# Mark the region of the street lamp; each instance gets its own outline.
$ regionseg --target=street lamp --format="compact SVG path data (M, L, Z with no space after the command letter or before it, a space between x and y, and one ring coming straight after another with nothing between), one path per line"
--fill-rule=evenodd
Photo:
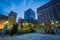
M53 25L54 25L54 22L50 23Z
M41 24L44 26L44 23Z
M24 26L24 23L21 24Z

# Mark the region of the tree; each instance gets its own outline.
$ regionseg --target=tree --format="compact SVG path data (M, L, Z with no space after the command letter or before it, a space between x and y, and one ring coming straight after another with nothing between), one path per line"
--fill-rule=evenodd
M10 35L12 36L14 33L15 35L18 30L18 24L17 23L12 25L14 26L12 27Z
M22 29L23 27L23 25L24 19L22 19L21 16L18 20L18 22L21 26Z

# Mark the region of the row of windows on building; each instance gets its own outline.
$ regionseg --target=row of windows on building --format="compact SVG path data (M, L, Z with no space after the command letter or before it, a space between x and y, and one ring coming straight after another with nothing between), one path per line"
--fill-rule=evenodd
M53 20L57 21L55 20L60 20L60 2L57 3L46 8L44 8L40 10L39 10L41 7L37 9L38 21L41 23L49 22L49 21ZM48 3L51 4L51 2ZM44 7L44 6L43 5L43 7ZM40 14L40 15L39 16L39 14Z

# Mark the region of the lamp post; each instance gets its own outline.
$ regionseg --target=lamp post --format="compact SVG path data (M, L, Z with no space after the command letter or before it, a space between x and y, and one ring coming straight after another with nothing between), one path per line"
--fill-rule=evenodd
M44 26L44 23L41 24Z

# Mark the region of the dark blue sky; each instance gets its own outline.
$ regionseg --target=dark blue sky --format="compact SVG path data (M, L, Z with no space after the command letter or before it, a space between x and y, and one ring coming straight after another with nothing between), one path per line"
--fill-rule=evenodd
M41 6L50 1L51 0L0 0L0 14L3 14L8 16L8 15L10 11L15 11L18 15L17 14L17 19L20 17L24 18L24 13L27 9L32 8L32 10L34 10L36 12L36 9ZM36 13L36 14L37 14L38 13ZM36 18L37 18L37 17L36 16Z

